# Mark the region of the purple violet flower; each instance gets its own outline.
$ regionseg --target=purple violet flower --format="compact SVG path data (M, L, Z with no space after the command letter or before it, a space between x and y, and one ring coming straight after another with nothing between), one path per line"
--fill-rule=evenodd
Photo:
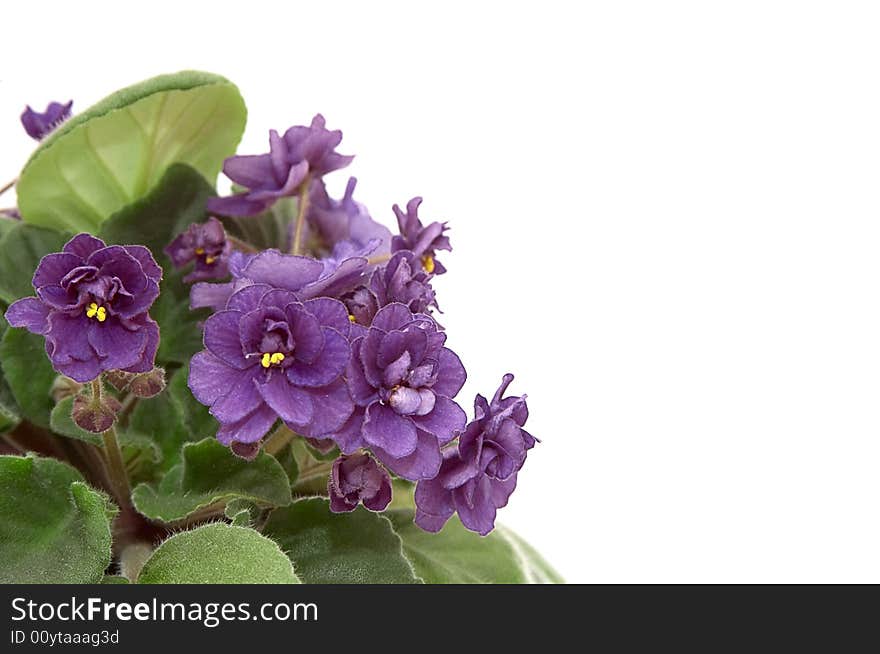
M245 458L256 455L261 440L278 418L298 434L312 438L322 438L334 432L348 419L354 408L343 375L351 355L348 337L351 326L344 304L330 298L319 298L302 303L292 292L255 283L238 291L229 299L226 309L207 318L204 329L205 350L196 354L191 360L189 386L195 396L221 424L217 439Z
M71 116L71 111L73 102L72 100L67 103L63 104L56 102L50 102L43 113L36 112L28 105L25 110L21 115L21 122L28 135L37 141L41 140Z
M464 411L453 400L465 382L466 372L457 355L444 346L446 336L429 316L414 314L404 305L395 302L383 308L376 314L366 335L353 340L351 361L346 373L355 409L348 421L332 436L344 454L350 454L362 447L369 447L375 456L396 475L413 481L433 478L439 471L442 459L440 447L451 441L466 422Z
M185 283L223 278L229 275L228 257L231 251L231 243L227 240L225 231L221 222L212 216L207 222L199 224L191 224L188 229L177 236L164 250L176 268L180 268L195 260L194 270L183 279Z
M344 295L340 298L346 305L351 315L358 324L369 326L379 308L395 302L406 305L413 313L427 313L431 307L438 308L435 293L430 284L433 275L426 273L420 260L411 251L397 251L387 263L373 272L368 286L358 288Z
M310 189L310 201L307 217L307 225L310 236L309 240L319 253L331 253L322 260L338 261L353 256L379 256L389 254L392 235L388 229L371 218L365 206L355 201L353 195L357 180L350 177L343 198L337 201L328 196L325 185L321 179L315 180Z
M526 396L502 398L514 376L507 373L490 403L481 395L477 395L475 401L475 418L460 436L458 446L446 449L440 472L435 478L419 482L415 492L416 510L415 523L426 531L438 532L456 510L465 528L485 536L493 529L497 510L505 505L516 486L517 474L524 464L528 450L538 441L522 428L528 416Z
M303 301L321 296L336 297L356 287L363 282L368 263L364 257L354 257L346 259L333 269L327 270L322 263L309 257L284 254L272 248L250 256L233 251L229 261L229 268L233 281L219 284L197 283L191 289L190 304L193 309L209 307L217 312L225 307L234 293L250 285L259 284L293 292Z
M392 498L392 488L388 472L366 453L356 453L350 456L342 455L334 461L328 481L328 491L331 511L338 513L353 511L361 501L366 508L372 511L381 512L387 507Z
M395 203L393 210L397 218L400 234L393 237L391 251L410 250L420 258L425 271L430 274L442 274L446 272L445 267L435 259L437 250L452 251L448 237L443 234L448 229L445 223L433 222L424 227L418 216L418 208L422 201L422 197L416 197L407 202L405 213Z
M210 199L207 204L208 211L227 216L253 216L268 210L279 198L295 195L299 192L303 183L348 165L354 157L337 154L334 150L342 140L342 132L338 130L326 130L324 117L319 114L312 119L310 126L296 126L289 128L281 137L276 130L270 130L270 153L258 155L238 155L226 159L223 169L228 178L248 190L227 197Z
M104 242L83 232L64 245L63 252L45 255L32 276L37 297L27 297L14 302L6 312L6 319L13 327L24 327L33 333L45 336L47 353L57 371L79 382L92 381L104 371L117 370L139 373L152 370L159 341L159 328L147 313L158 294L162 272L148 249L142 246L106 246Z

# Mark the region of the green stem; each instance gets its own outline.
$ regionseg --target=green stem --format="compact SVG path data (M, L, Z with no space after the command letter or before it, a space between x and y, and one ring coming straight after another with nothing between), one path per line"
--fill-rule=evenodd
M308 174L301 184L299 195L298 209L292 246L291 253L299 256L302 252L302 242L303 228L309 203L309 195L310 177Z
M246 253L257 253L259 249L249 243L231 235L227 234L226 238L235 248Z
M18 181L18 178L15 178L0 188L0 195L4 194L6 192L16 185Z
M274 455L280 452L291 440L294 434L290 429L283 425L269 437L263 447L263 449L267 454Z
M102 434L107 462L108 474L117 494L117 498L121 506L126 507L130 505L131 491L127 473L115 429L116 428L112 427Z

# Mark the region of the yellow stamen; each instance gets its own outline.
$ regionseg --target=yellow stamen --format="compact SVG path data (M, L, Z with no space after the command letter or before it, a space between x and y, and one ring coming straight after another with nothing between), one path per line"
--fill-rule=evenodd
M268 369L272 365L277 365L281 363L285 358L284 354L279 352L271 353L266 352L262 354L261 361L261 366Z
M216 257L211 256L207 256L205 259L205 263L209 265L215 262L216 261Z
M349 314L348 317L351 323L355 323L356 321L356 319L354 315L353 314Z
M88 318L96 318L100 322L104 322L107 317L107 312L105 308L96 304L98 303L92 302L87 306L86 314Z
M433 256L429 255L424 255L421 259L424 270L429 274L433 273L435 269L435 264Z
M199 247L195 249L195 254L201 256L199 255L203 255L205 252L204 248Z

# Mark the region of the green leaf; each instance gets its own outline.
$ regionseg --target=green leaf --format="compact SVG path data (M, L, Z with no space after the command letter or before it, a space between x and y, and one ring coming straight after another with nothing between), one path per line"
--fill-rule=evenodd
M196 443L189 443L184 446L182 463L168 473L157 487L141 484L134 489L132 499L137 510L150 519L173 522L183 519L201 509L237 498L243 498L266 506L284 506L292 502L288 478L278 462L271 456L262 452L251 462L232 455L231 451L212 437Z
M399 583L410 584L419 582L401 547L401 540L395 533L388 519L361 507L348 514L333 514L329 508L329 501L323 498L309 498L296 501L291 506L273 511L262 532L279 543L294 563L295 570L305 584L334 584L371 583L380 584Z
M12 393L6 381L1 368L0 371L0 434L7 433L17 426L20 421L20 411ZM8 323L0 315L0 342L8 327Z
M69 238L69 235L20 222L18 222L0 238L0 299L10 303L22 297L35 295L32 280L36 268L43 256L50 253L60 251Z
M57 375L46 355L43 337L29 333L23 329L11 329L7 330L0 342L0 364L5 379L20 409L23 416L39 426L48 427L50 423L50 414L53 404L50 396L52 385Z
M298 199L289 196L278 201L267 211L256 216L239 218L231 217L224 217L220 218L229 234L253 246L258 250L276 248L286 252L290 227L298 212ZM233 187L234 192L241 190L237 187Z
M80 440L99 446L103 446L103 439L101 434L91 432L81 429L73 420L71 416L74 398L68 397L61 400L52 410L50 416L50 427L52 431L63 436Z
M173 164L167 170L155 188L145 197L115 213L102 224L98 236L110 244L139 244L147 246L158 260L165 257L163 250L175 237L192 223L205 221L207 217L205 206L207 199L215 195L213 187L194 169L184 164ZM166 259L163 266L168 271L170 262Z
M240 499L234 499L228 502L224 510L225 516L230 520L233 525L238 526L249 527L253 526L260 511L260 507L252 501L238 498Z
M210 436L215 436L219 426L218 421L210 415L208 407L197 401L190 390L187 383L189 371L189 361L173 376L168 385L166 392L182 416L186 427L195 438L199 439Z
M105 575L99 583L103 585L126 585L130 583L129 580L122 576L112 575Z
M100 581L111 557L111 536L110 525L116 510L103 494L89 487L76 469L53 459L34 457L0 456L0 583L96 583Z
M144 435L153 440L161 450L162 469L167 471L180 462L182 445L190 441L197 440L187 427L183 411L167 391L157 396L137 403L130 416L127 430ZM175 384L175 378L182 373L178 370L169 382L169 386Z
M248 528L217 523L202 526L194 530L179 533L167 540L153 552L138 576L138 584L295 584L300 583L289 560L275 542Z
M465 529L454 515L439 533L433 534L423 531L413 523L413 511L395 510L387 513L403 543L404 550L419 576L427 583L438 584L459 583L508 583L512 584L535 583L541 578L556 582L560 578L530 547L522 548L524 542L517 538L514 543L508 530L497 529L484 538Z
M527 583L540 584L564 584L564 580L558 572L538 554L536 550L519 536L508 528L501 525L495 529L512 547L526 579Z
M189 306L189 289L180 282L183 272L176 271L161 281L160 294L149 313L159 323L161 338L157 358L160 365L187 363L193 355L203 348L203 335L199 326L210 314L210 309L191 310Z
M175 74L159 76L119 91L68 121L41 143L24 168L16 188L20 210L25 222L68 230L97 232L100 225L116 212L142 198L157 185L169 166L178 162L189 165L211 183L215 180L225 158L233 154L244 130L246 109L237 88L225 78L201 72L186 71Z

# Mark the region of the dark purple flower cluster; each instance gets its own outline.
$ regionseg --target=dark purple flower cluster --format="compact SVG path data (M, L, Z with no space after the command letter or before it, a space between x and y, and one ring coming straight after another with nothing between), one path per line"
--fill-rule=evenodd
M475 401L475 418L460 436L458 446L446 450L439 474L418 484L415 495L417 507L415 523L427 531L438 532L456 510L465 527L485 536L494 528L497 509L505 506L516 485L517 474L524 464L528 450L534 446L536 439L523 429L528 413L525 396L503 398L504 393L514 377L507 373L490 404L482 395L477 395Z
M62 104L54 101L49 103L45 111L43 113L34 111L29 105L21 115L21 122L25 130L30 137L36 140L41 140L71 116L71 112L73 101Z
M496 510L505 504L534 439L522 429L527 414L525 398L501 398L512 377L508 376L490 404L478 395L475 420L471 424L455 399L467 377L459 357L446 346L447 334L431 315L438 306L431 279L447 270L436 258L437 251L451 251L445 222L423 225L418 215L421 198L411 200L404 211L394 205L400 233L394 236L352 198L356 182L352 177L341 200L329 197L322 175L347 165L351 159L335 153L342 133L327 131L320 115L307 127L293 127L282 137L271 131L269 154L227 159L225 173L248 191L212 201L208 209L224 215L255 216L284 196L299 195L291 239L278 248L253 253L232 251L225 260L230 282L194 284L190 306L214 310L204 327L204 349L191 360L189 384L195 396L221 424L217 438L242 457L254 457L278 420L323 451L336 446L342 452L330 471L328 490L333 512L352 511L360 504L373 511L385 510L391 499L390 474L418 483L418 524L437 531L456 510L465 526L484 535L493 528ZM220 230L209 236L207 226L193 226L166 249L175 262L187 262L225 247Z
M138 373L152 371L159 342L159 327L147 314L158 294L162 272L148 249L142 246L106 246L104 242L87 234L79 234L65 245L62 252L44 256L36 270L32 280L37 296L17 300L7 309L6 318L13 327L24 327L33 333L45 336L47 352L56 370L80 383L93 380L104 371L117 370Z

